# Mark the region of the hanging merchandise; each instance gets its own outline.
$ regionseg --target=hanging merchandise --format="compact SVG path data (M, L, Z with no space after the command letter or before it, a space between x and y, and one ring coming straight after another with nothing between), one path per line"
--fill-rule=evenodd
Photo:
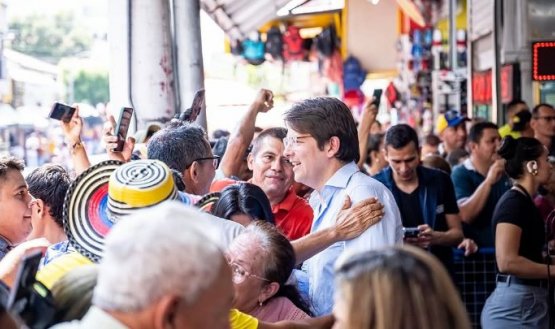
M318 51L322 56L327 57L331 57L335 49L339 48L339 41L334 25L330 25L324 29L316 38L316 46Z
M283 53L283 36L279 27L275 26L267 30L265 48L267 53L275 60L282 59Z
M344 87L345 91L352 90L360 89L361 86L364 82L366 78L367 72L362 67L359 61L354 56L349 56L345 61L343 65Z
M230 45L231 54L235 55L236 56L242 56L243 54L243 50L242 41L238 40L233 40Z
M388 101L390 107L393 107L396 101L400 100L400 96L393 82L389 82L389 83L385 90L385 96Z
M299 32L299 28L294 25L289 26L284 34L283 39L284 49L283 56L286 61L304 60L305 50L303 47L303 40Z
M254 32L242 43L243 49L243 56L247 61L249 63L253 65L258 65L262 64L265 60L265 47L264 43L260 40L260 36L259 32Z

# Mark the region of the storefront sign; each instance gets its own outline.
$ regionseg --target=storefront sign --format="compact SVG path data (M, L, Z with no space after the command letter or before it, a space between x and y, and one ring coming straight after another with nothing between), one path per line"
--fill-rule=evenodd
M555 80L555 42L536 42L532 44L532 68L533 80L540 81L550 81Z
M492 70L482 72L474 72L472 75L472 81L473 103L480 104L492 104ZM508 103L513 99L514 93L514 88L513 79L514 71L513 64L509 64L502 67L500 72L501 86L501 99L502 103Z

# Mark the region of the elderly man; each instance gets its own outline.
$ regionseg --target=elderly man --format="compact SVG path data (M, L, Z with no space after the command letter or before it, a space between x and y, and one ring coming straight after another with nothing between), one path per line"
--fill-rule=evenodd
M193 123L182 123L184 124L170 126L155 133L151 138L147 146L148 158L162 161L172 169L180 173L185 186L185 192L197 195L203 195L208 192L216 171L218 167L220 158L213 155L210 145L205 132L203 128Z
M532 110L532 115L531 126L534 131L534 137L540 141L549 151L549 156L555 156L555 109L551 104L542 103L535 106Z
M24 241L32 230L31 215L31 211L30 207L32 199L24 178L21 173L23 169L23 162L10 156L10 158L0 158L0 260L4 257L7 252L20 243Z
M106 240L106 248L103 260L99 266L98 282L94 291L93 306L81 321L57 326L54 328L167 328L229 328L229 312L233 299L233 290L230 270L211 230L202 224L205 215L190 208L170 203L161 206L139 211L115 225Z

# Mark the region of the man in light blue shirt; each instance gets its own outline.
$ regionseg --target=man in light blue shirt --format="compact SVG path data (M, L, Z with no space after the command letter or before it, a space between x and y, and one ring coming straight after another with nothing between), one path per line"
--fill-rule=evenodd
M334 98L317 98L304 101L293 106L285 115L285 121L288 128L288 135L284 141L286 147L284 154L292 164L296 181L315 189L309 201L314 211L314 217L311 232L316 232L333 225L338 212L343 206L348 196L353 203L375 196L384 206L385 214L381 222L369 228L359 237L350 241L340 242L334 244L305 262L304 267L308 274L309 286L309 296L316 315L330 314L333 308L334 264L339 255L345 251L374 249L401 243L403 238L400 213L392 194L384 185L359 171L356 163L360 157L356 125L350 111L345 104Z

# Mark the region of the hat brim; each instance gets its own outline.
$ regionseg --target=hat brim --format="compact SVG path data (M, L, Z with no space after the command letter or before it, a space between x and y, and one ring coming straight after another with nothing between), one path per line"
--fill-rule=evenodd
M222 193L218 192L212 192L205 195L195 203L195 207L196 207L203 211L207 212L211 212L212 208L216 202L220 199Z
M108 202L108 185L111 175L123 162L110 160L101 162L91 167L77 177L71 184L65 197L63 211L63 226L70 243L76 250L94 262L98 262L102 257L104 250L104 241L114 222L109 217L107 208Z
M452 120L448 122L448 127L455 127L459 125L464 122L469 121L471 120L466 117L459 117L457 118Z

